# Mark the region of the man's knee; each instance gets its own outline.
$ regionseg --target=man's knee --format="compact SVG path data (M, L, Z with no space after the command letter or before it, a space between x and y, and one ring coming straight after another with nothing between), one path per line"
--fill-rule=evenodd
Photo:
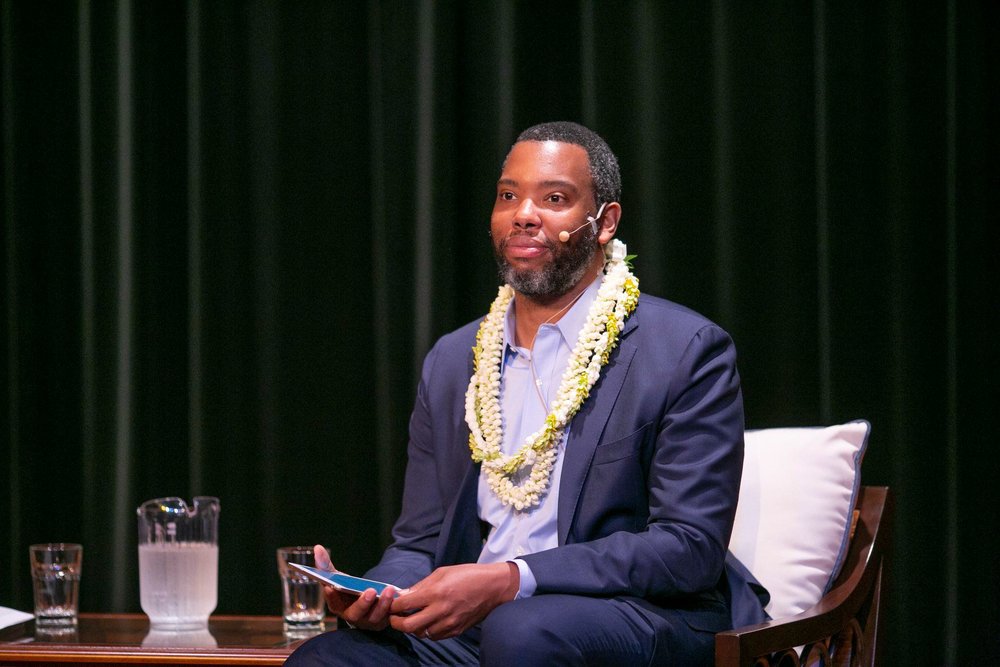
M298 647L288 658L284 664L291 667L317 667L330 664L326 656L331 653L335 654L336 650L334 644L341 639L336 632L319 635L308 640Z
M352 630L338 630L319 635L308 640L289 656L284 665L292 667L321 667L359 665L405 665L418 662L415 656L404 641L400 641L394 633L387 631L379 633L370 633Z
M573 663L575 650L553 626L553 618L545 612L544 605L528 604L529 600L517 600L500 606L493 610L483 623L480 644L480 661L482 665L553 665Z
M571 665L594 664L647 664L658 648L658 631L639 609L625 600L553 594L512 601L495 609L483 623L480 650L481 663L485 665ZM660 639L670 640L667 632Z

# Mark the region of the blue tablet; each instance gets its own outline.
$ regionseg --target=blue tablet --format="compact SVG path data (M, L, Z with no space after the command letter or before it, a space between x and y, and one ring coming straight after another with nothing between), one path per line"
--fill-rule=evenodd
M379 596L389 584L336 572L325 571L310 566L289 562L288 565L299 570L306 575L326 585L332 586L339 591L351 594L359 595L369 588L374 590Z

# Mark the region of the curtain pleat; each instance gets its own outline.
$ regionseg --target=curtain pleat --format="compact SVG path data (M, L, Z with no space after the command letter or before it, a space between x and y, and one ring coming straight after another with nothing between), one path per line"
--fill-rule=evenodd
M117 187L115 229L117 233L116 300L115 344L116 358L115 385L115 452L113 472L114 492L111 521L112 546L111 563L113 572L127 572L134 560L128 547L131 541L129 520L133 504L131 489L135 463L134 408L134 373L133 369L135 340L134 241L134 192L133 47L132 1L124 0L117 5L116 27L117 65L117 124L116 179ZM111 603L116 609L125 606L129 586L123 576L112 576Z
M198 0L188 0L186 4L187 17L185 22L186 88L186 178L187 236L187 364L189 483L192 494L201 494L204 487L205 444L203 434L204 419L202 370L203 366L203 314L202 295L205 266L203 253L204 231L204 217L202 213L203 179L201 112L202 108L200 4Z

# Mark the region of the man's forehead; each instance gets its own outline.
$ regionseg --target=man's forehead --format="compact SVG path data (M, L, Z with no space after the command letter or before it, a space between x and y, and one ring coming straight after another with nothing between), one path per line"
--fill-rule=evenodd
M515 143L511 148L510 155L517 151L527 151L536 152L542 155L563 155L567 157L571 156L589 161L586 150L583 146L574 143L555 140L523 140Z
M515 143L508 155L501 172L501 180L517 179L519 174L529 174L540 180L557 180L579 181L580 186L588 188L591 184L589 158L585 149L576 144L552 140L542 141L527 140Z

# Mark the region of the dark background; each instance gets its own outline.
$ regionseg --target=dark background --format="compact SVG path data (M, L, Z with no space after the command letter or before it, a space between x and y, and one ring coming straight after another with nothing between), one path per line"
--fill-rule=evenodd
M0 2L2 37L2 439L0 511L0 605L31 609L28 544L72 540L84 544L83 611L138 611L135 508L149 497L206 494L222 498L219 613L279 613L275 547L322 541L343 570L362 572L378 558L398 508L408 415L421 359L435 337L485 312L497 284L486 232L499 162L519 129L548 119L580 120L601 133L620 156L624 181L622 228L644 290L685 303L727 327L739 345L749 427L825 424L866 417L873 425L863 481L892 486L897 508L892 580L885 617L888 664L964 664L1000 656L1000 576L995 567L998 493L997 362L994 321L998 302L998 2L597 2L152 2Z

